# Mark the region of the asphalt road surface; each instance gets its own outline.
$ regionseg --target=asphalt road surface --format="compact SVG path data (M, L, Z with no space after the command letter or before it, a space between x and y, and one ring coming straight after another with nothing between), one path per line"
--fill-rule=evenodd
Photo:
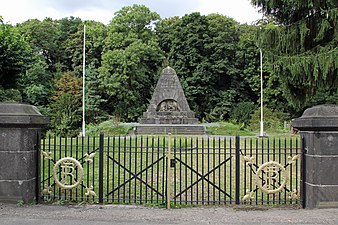
M97 225L104 225L113 224L130 225L135 224L139 225L166 224L191 224L195 225L214 224L338 224L338 209L319 209L311 210L283 208L264 208L230 207L198 207L175 209L165 209L137 206L107 205L26 205L20 206L13 204L0 204L0 225Z

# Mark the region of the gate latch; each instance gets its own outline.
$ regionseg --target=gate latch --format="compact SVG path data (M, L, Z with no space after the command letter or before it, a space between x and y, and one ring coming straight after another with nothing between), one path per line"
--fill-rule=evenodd
M176 164L176 160L174 159L170 159L170 167L173 168L174 168Z

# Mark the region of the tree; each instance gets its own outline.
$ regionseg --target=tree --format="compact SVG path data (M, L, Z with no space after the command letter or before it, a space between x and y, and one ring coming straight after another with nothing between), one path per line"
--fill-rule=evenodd
M77 76L82 76L83 51L83 39L84 33L83 25L86 24L86 65L90 65L97 69L101 66L101 56L103 49L105 39L107 35L107 27L103 24L99 22L91 21L84 21L79 28L76 33L71 34L68 39L64 41L65 50L64 54L68 56L71 63L69 62L70 65L68 66L70 70L74 71Z
M115 13L115 16L108 27L108 35L105 41L105 46L102 55L102 65L99 69L99 77L102 81L102 85L109 97L108 101L108 106L110 106L110 112L126 121L133 121L137 120L148 105L148 101L151 97L151 90L155 84L155 78L158 76L164 57L151 26L160 18L158 14L150 11L146 6L134 5L129 7L124 7L119 11Z
M29 63L31 59L31 49L29 45L26 41L24 37L18 32L17 28L3 22L0 17L0 84L4 89L17 88L17 81L20 75L20 73L24 71L26 67Z
M261 46L268 55L275 74L281 79L281 83L284 87L286 97L300 110L313 102L317 95L322 96L324 94L329 97L321 102L328 102L337 101L338 79L337 72L338 64L338 33L337 22L338 14L337 1L333 0L321 1L313 1L291 0L285 1L263 0L251 0L252 4L260 8L260 10L268 19L261 24L262 29L260 37ZM332 95L337 96L332 99Z
M255 55L246 61L254 60L252 63L254 68L250 71L243 73L243 71L246 67L243 55L239 53L239 45L241 34L243 31L238 23L232 19L222 15L216 14L211 14L207 16L200 15L199 13L192 13L179 18L172 18L163 20L157 25L156 30L161 48L165 51L170 65L175 69L180 79L188 101L191 108L201 120L214 121L228 119L235 104L240 101L252 101L257 99L257 95L252 91L247 79L249 80L248 76L257 75L257 73L253 73L254 69L259 66L255 63Z
M22 92L24 102L32 104L36 106L47 106L49 103L49 99L53 89L53 84L54 82L52 77L52 73L48 70L48 66L42 58L43 57L35 56L35 60L28 66L26 71L22 73L18 83Z
M102 88L101 81L98 77L98 71L91 65L89 65L87 70L86 68L85 95L85 108L86 122L89 123L98 123L106 114L106 112L102 109L104 109L103 105L107 102L103 97L104 90Z
M43 55L45 62L48 66L49 71L55 72L55 65L57 61L58 56L57 55L58 50L62 45L58 40L60 35L60 31L58 25L55 21L50 18L47 18L42 21L36 20L38 19L28 20L18 25L18 30L19 28L21 34L28 40L29 44L32 48L34 54L39 55Z
M81 122L81 98L80 91L82 84L81 79L77 78L72 72L65 72L55 83L55 90L52 97L53 100L50 106L50 110L49 115L51 119L51 125L52 129L54 129L56 133L64 136L67 135L76 135L77 131L80 126Z
M72 70L71 65L72 67L72 55L64 54L66 53L65 49L67 46L65 43L70 39L72 35L78 31L79 27L82 22L80 18L69 17L71 18L63 18L59 20L54 20L50 18L47 18L42 21L36 19L27 21L23 23L18 25L18 27L23 36L27 38L34 51L38 55L43 55L46 63L48 64L48 69L52 72L56 72L59 68L63 72L70 70Z

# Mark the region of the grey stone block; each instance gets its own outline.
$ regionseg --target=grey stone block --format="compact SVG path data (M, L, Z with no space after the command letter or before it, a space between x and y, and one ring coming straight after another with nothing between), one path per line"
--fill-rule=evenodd
M26 128L1 128L0 126L0 152L3 151L33 151L36 147L37 141L37 137L39 129L35 128L30 129Z
M338 194L337 196L338 190L338 185L325 186L319 185L314 185L306 182L305 187L306 191L305 200L305 208L310 208L308 209L315 208L334 208L338 207Z
M36 200L36 178L32 178L31 180L18 180L4 181L0 181L0 202L18 203L17 202L17 201L22 200L26 202L31 202Z
M0 180L28 180L32 178L36 177L37 156L37 152L35 151L24 152L20 151L22 152L0 152L0 157L1 161L0 168Z
M308 182L312 184L323 185L338 185L338 157L330 157L316 156L312 156L306 155L305 159L306 161L306 179L305 177L306 182Z

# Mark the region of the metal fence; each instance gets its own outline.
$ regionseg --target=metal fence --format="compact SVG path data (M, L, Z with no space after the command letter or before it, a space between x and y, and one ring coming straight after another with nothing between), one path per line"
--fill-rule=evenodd
M102 203L135 204L166 206L166 207L188 205L237 204L301 204L301 160L300 141L299 137L289 137L276 139L266 138L220 137L208 137L196 136L192 137L178 136L140 136L106 137L102 134L98 137L83 137L71 138L49 137L42 140L40 165L41 197L44 201L66 201Z

